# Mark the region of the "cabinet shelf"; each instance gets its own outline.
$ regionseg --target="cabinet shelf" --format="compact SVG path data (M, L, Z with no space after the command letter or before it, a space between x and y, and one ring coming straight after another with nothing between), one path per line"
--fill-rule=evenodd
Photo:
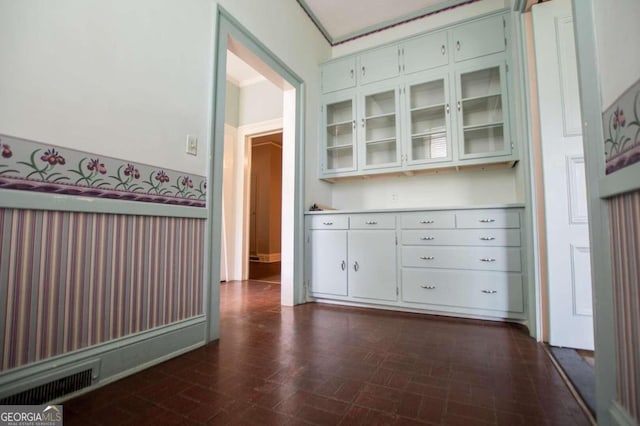
M442 135L446 134L446 127L442 127L438 128L434 128L431 130L424 132L420 132L412 134L411 135L412 138L416 138L429 136L438 135Z
M498 93L494 93L478 96L469 97L465 98L462 98L462 102L464 103L468 102L477 101L487 100L489 98L501 97L502 96L500 92L496 92Z
M328 151L341 150L353 148L351 144L342 144L340 145L329 146L326 148Z
M368 145L376 145L392 143L396 144L396 138L386 138L382 139L379 139L367 141L364 142Z
M465 126L463 127L464 131L470 131L488 129L495 128L499 128L504 126L504 122L495 122L493 123L488 123L484 124L474 125Z
M352 127L353 125L353 120L348 120L344 121L330 123L327 123L327 128L339 127L346 126Z
M440 103L436 104L424 106L422 106L411 108L410 111L411 113L416 112L428 112L432 110L435 111L445 108L446 104L444 103Z
M393 113L387 113L371 115L363 118L366 120L373 120L387 118L394 118L395 116L395 112L391 112Z

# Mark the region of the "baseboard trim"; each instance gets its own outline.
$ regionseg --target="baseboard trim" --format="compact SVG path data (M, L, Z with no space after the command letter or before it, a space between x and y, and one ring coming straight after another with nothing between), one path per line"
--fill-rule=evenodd
M631 416L625 408L615 401L613 401L609 410L613 424L620 426L637 426L638 424Z
M94 378L94 384L74 394L65 395L61 400L96 388L196 348L205 344L205 316L199 316L161 327L69 353L0 373L0 398L12 395L28 389L31 383L63 370L72 368L89 360L99 360L99 370Z

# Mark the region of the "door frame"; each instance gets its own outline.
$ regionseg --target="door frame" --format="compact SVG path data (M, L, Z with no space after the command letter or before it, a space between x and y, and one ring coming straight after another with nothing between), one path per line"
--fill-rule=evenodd
M295 162L293 177L293 193L292 204L293 228L291 246L292 289L288 292L292 304L301 303L304 272L303 200L304 184L304 131L303 126L305 90L304 81L231 15L218 4L217 10L214 46L214 61L211 100L212 115L207 173L207 220L205 228L205 238L204 297L204 310L207 319L205 323L205 342L219 339L220 319L219 297L220 258L219 251L221 240L222 222L223 168L227 51L231 41L240 45L263 62L274 72L279 75L291 90L285 90L284 97L284 114L288 113L287 102L294 100L295 123L291 123L295 129L293 146ZM291 122L286 117L282 117L285 123ZM295 91L295 99L292 95L291 89ZM283 299L285 293L283 286Z

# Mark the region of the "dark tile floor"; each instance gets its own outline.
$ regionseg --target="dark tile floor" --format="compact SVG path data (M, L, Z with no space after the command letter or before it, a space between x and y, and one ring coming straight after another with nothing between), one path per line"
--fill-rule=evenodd
M65 425L223 424L252 425L292 425L305 424L328 425L589 425L588 421L549 360L544 350L518 326L402 313L312 304L289 308L279 306L279 285L251 282L234 282L221 285L221 337L219 341L64 403Z

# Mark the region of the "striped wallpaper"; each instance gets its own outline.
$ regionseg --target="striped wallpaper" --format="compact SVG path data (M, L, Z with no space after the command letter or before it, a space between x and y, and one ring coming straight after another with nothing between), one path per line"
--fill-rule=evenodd
M613 283L614 291L614 304L616 323L616 335L618 346L617 360L618 374L618 389L619 401L637 421L640 421L640 350L640 271L640 190L612 198L609 204L611 224Z
M202 219L7 209L0 209L0 344L3 348L0 358L0 371L9 369L202 314L204 223Z

